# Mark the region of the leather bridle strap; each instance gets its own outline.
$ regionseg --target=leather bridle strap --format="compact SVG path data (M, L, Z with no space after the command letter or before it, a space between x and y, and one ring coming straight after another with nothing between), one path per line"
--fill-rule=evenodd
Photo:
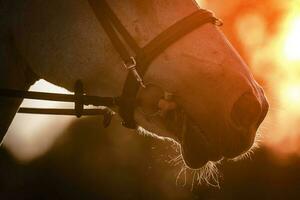
M141 50L140 48L132 37L125 28L117 17L113 12L105 0L89 0L89 2L94 11L95 14L98 20L106 32L112 43L114 47L118 52L124 62L130 62L130 57L129 49L126 47L129 46L134 52L138 52ZM124 39L124 42L121 40Z
M124 27L120 21L111 9L105 0L88 0L97 18L103 27L110 39L114 47L118 52L123 61L125 66L129 64L133 73L129 73L125 82L120 100L119 109L119 115L124 119L123 125L128 128L136 128L136 123L134 119L134 112L136 95L140 86L144 87L143 80L143 76L147 70L148 67L154 59L172 44L187 34L191 32L200 26L208 23L212 23L216 25L222 25L222 22L218 19L210 12L204 9L200 9L176 23L167 29L142 48L139 47L136 42ZM133 55L130 54L130 49L135 54Z

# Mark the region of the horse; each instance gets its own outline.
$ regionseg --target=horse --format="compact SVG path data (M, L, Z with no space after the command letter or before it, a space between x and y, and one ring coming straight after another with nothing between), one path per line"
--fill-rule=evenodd
M180 144L182 157L186 166L192 169L198 169L210 162L217 162L223 159L233 159L248 151L255 143L257 130L268 112L268 102L260 85L256 82L247 65L243 60L218 27L211 23L205 23L179 39L163 51L152 61L143 77L145 87L139 87L136 97L136 104L134 108L134 119L139 126L161 138L170 138ZM102 96L119 96L122 92L123 86L129 72L122 65L122 60L104 28L99 22L95 13L87 0L1 0L1 28L1 75L0 84L1 88L6 88L26 90L37 80L41 78L74 92L74 83L78 80L83 81L86 94ZM142 1L132 0L111 0L107 2L122 24L134 39L139 46L144 46L168 27L199 9L197 2L190 0L146 0ZM0 98L0 141L2 141L11 122L22 101L9 98Z

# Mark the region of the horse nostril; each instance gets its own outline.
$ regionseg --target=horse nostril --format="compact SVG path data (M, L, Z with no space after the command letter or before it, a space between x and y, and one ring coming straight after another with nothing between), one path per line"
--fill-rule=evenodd
M261 114L261 107L260 103L257 98L252 92L245 92L234 104L231 113L231 117L234 123L238 126L244 128L248 128L252 125L257 123Z

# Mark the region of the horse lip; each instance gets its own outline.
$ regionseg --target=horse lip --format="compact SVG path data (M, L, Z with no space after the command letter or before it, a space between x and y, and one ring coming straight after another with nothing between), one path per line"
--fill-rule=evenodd
M190 119L185 122L186 124L186 130L183 134L181 140L181 152L183 156L185 162L187 166L193 169L197 169L200 168L205 165L208 161L217 161L222 159L223 157L213 146L211 141L207 138L206 133Z
M167 129L173 134L176 139L181 145L181 153L183 157L185 164L190 168L194 169L198 169L205 165L209 161L219 161L224 157L219 153L219 148L214 148L217 146L212 144L216 141L212 141L208 137L206 132L202 129L200 125L193 120L183 109L177 109L170 113L166 119L167 125Z

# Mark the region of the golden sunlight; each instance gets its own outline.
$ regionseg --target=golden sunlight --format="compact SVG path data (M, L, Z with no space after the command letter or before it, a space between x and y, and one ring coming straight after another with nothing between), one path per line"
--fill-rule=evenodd
M297 109L294 111L296 111L300 112L300 83L292 83L285 85L282 89L282 93L281 95L283 103L284 104L288 106L293 109Z
M251 13L245 13L236 21L235 28L240 41L245 48L249 57L249 63L255 75L262 78L265 82L264 87L270 103L270 111L260 130L265 137L264 144L273 150L277 156L282 155L282 156L300 152L299 146L300 140L300 133L298 129L300 117L300 18L300 0L294 1L282 1L280 7L284 12L276 23L278 23L276 31L268 32L268 25L266 16L261 13L254 11Z
M42 155L48 151L56 140L64 130L74 119L74 117L66 116L59 116L39 115L21 114L17 114L14 119L8 131L4 141L4 145L12 154L16 158L21 161L26 162L31 160ZM73 107L72 103L64 103L51 101L29 100L24 100L21 106L26 107L42 107L65 108L71 108ZM71 93L66 90L43 80L40 80L33 85L30 89L32 91L39 91L55 93Z
M204 7L205 5L205 0L195 0L195 1L198 5L200 7Z
M286 58L290 61L300 61L300 21L300 16L298 17L292 21L291 26L290 24L291 29L288 34L287 37L284 48L284 53Z

